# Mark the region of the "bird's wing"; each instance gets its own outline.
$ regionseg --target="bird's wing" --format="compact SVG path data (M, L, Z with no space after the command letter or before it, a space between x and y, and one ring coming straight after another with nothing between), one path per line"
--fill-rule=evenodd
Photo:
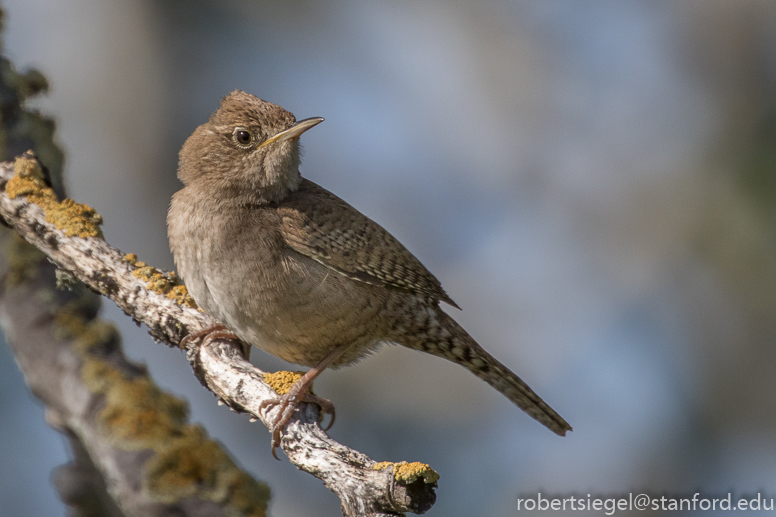
M437 279L396 239L387 231L338 197L311 181L303 180L299 189L278 204L278 213L282 221L281 232L286 245L297 252L310 257L327 267L352 279L374 285L386 286L428 296L436 300L441 300L457 308L457 304L448 296Z

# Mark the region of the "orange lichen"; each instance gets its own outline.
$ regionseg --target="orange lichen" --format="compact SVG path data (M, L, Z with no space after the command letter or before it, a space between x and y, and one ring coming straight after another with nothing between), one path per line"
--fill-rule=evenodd
M410 463L403 461L398 463L390 462L382 462L376 463L371 467L375 470L381 470L386 468L392 466L394 478L398 481L404 484L412 484L421 478L425 484L435 484L438 480L440 476L437 472L430 468L428 464L417 462Z
M55 193L47 184L41 165L32 154L29 152L16 159L14 166L15 174L6 184L6 192L11 199L24 195L30 202L38 205L44 210L47 222L51 223L63 231L67 236L90 237L104 237L99 227L102 223L102 217L92 208L86 205L77 203L70 198L59 202Z

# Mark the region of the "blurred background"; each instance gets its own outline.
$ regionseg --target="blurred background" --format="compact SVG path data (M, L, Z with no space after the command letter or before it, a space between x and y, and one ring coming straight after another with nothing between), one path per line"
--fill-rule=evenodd
M575 427L565 439L554 436L460 366L394 346L348 369L326 372L316 383L316 392L336 402L337 422L329 434L375 459L427 462L441 474L437 504L428 515L517 515L516 499L541 494L622 495L633 492L743 496L761 491L776 498L776 56L776 3L769 1L614 1L400 0L396 2L200 0L6 0L5 51L19 68L37 67L49 78L51 91L34 105L57 120L59 141L65 150L68 194L104 215L106 239L158 267L173 268L166 238L165 216L171 194L180 187L175 175L178 150L187 136L218 107L219 98L237 87L285 107L299 118L323 116L327 121L305 135L302 174L339 195L397 236L440 280L464 312L449 311L483 346L511 367ZM221 407L197 382L181 353L156 344L108 301L103 313L122 329L127 355L146 364L159 385L190 400L192 417L224 444L239 464L273 488L273 515L339 515L339 501L317 480L270 456L267 429ZM65 515L48 477L68 457L62 438L44 424L42 409L27 389L6 345L0 347L0 515ZM252 361L270 371L290 366L255 350Z

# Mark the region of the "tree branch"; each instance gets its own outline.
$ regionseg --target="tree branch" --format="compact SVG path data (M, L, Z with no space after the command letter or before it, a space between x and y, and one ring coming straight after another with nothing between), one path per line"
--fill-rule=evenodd
M97 317L101 299L79 283L70 290L55 290L55 279L65 281L43 254L12 231L4 229L0 231L0 319L7 342L32 392L45 406L46 422L67 437L74 460L54 470L52 480L71 517L241 516L264 517L270 492L267 487L239 469L216 442L208 440L204 430L186 423L186 403L159 390L142 366L131 363L123 354L115 327ZM20 75L9 61L0 55L0 154L5 160L32 147L44 157L49 168L45 179L40 168L32 167L44 187L50 179L55 192L62 194L62 153L53 142L54 121L23 107L26 98L46 90L46 79L34 69ZM75 208L74 204L59 204L49 189L32 189L29 193L50 205L50 215L62 215Z
M62 270L113 301L135 321L146 325L155 339L171 346L179 346L181 339L220 323L197 308L173 273L160 271L137 261L134 256L126 255L103 240L98 227L101 219L91 209L68 200L59 203L46 185L38 163L31 154L11 162L0 163L0 216L26 240L39 249ZM423 513L434 504L437 474L425 464L379 463L330 439L318 425L319 411L316 405L303 405L285 431L280 446L294 465L322 480L341 499L343 515L395 515L406 512ZM260 402L278 396L265 381L264 374L244 359L235 343L213 340L203 344L191 342L187 345L186 355L201 383L232 409L246 413L268 425L277 408L259 412Z
M143 368L130 362L124 357L115 327L96 317L100 301L79 284L70 291L54 290L55 267L33 248L8 230L3 230L2 239L8 260L0 262L3 289L0 298L0 317L5 335L28 385L45 405L47 423L68 437L75 461L55 469L53 480L58 492L74 516L91 517L231 516L260 517L264 515L269 497L268 488L237 468L215 442L207 439L202 429L186 423L185 403L157 389Z

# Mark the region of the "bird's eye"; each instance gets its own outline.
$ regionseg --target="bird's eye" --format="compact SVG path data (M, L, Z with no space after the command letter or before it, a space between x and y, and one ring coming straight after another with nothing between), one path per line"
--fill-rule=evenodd
M233 134L234 139L236 143L242 146L246 146L250 145L253 141L253 137L252 133L248 130L244 128L236 128Z

